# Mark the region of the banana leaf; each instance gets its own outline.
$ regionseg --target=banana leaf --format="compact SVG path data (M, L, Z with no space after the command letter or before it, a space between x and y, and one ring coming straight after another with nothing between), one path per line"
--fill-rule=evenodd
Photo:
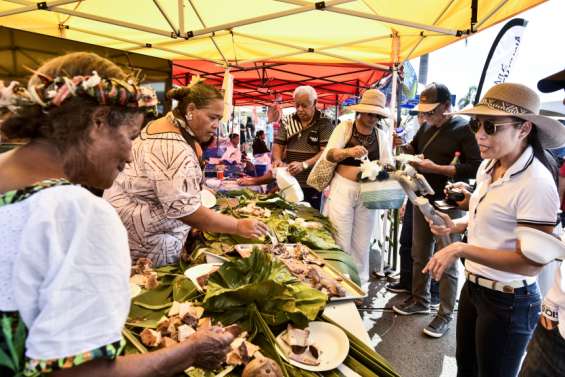
M134 303L131 305L130 312L126 324L127 326L143 328L156 328L158 322L162 316L166 315L168 308L159 309L157 310L145 308ZM169 303L168 299L163 302Z
M331 235L331 234L324 230L316 229L310 229L307 231L297 232L295 237L295 242L301 242L312 249L321 250L338 250L340 249Z
M202 304L206 310L215 314L216 318L227 324L247 319L255 315L249 311L255 306L268 325L272 326L291 321L300 326L305 326L310 320L314 320L319 312L323 309L327 301L327 295L300 282L293 276L283 264L266 253L255 249L250 257L224 263L218 272L211 275L208 281L208 288Z
M322 315L323 320L341 328L345 332L349 339L350 343L350 351L348 356L344 363L363 377L400 377L393 369L389 362L374 350L359 339L343 327L330 319L326 316Z
M340 250L313 250L316 254L325 260L325 262L331 265L343 274L347 274L352 281L359 285L360 285L360 281L357 268L351 256Z

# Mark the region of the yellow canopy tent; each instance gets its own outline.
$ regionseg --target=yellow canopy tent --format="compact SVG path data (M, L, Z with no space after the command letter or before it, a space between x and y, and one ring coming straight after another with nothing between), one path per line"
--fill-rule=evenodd
M41 2L25 0L0 0L0 20L4 26L162 58L195 67L204 62L214 69L207 69L216 76L226 67L232 67L238 81L238 73L256 69L258 64L293 64L303 67L302 77L297 76L295 81L303 83L310 71L309 65L334 65L338 73L344 64L371 68L375 71L395 69L405 61L437 49L493 25L544 1L540 0L333 0L326 1L294 0L60 0ZM374 82L380 75L368 75ZM366 87L372 83L365 83L361 88Z
M3 26L57 36L118 49L137 52L171 60L182 59L208 60L220 64L235 64L242 65L265 60L324 63L333 62L349 62L369 64L394 63L395 57L391 57L392 38L397 38L399 62L430 52L508 18L544 1L542 0L416 0L333 0L320 2L299 0L121 0L62 0L42 2L23 0L5 0L0 2L0 17ZM473 20L472 7L477 13Z

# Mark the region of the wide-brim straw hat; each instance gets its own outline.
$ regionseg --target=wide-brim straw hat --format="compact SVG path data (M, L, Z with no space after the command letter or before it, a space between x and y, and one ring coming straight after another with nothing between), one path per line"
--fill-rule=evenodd
M471 108L451 113L453 115L457 114L473 116L504 117L513 117L532 122L536 126L539 140L543 147L549 149L561 147L565 145L565 126L556 120L546 116L539 115L540 105L540 100L537 94L531 89L524 85L515 83L501 83L490 88L477 105Z
M386 109L386 97L383 93L376 89L369 89L364 92L360 102L355 105L349 106L348 109L361 113L367 113L376 114L380 115L384 117L388 117L391 115L387 107Z

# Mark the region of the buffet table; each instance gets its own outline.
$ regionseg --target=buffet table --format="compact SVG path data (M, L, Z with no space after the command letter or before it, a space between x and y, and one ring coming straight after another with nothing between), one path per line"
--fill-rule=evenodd
M397 376L388 362L375 352L353 300L358 299L363 292L354 282L358 280L357 272L350 257L338 249L333 238L331 224L314 209L292 204L275 195L263 195L248 189L218 193L216 210L237 217L255 217L265 222L271 230L271 237L276 237L283 249L271 245L271 240L267 237L254 244L248 245L252 241L224 234L203 233L194 239L178 265L160 267L151 272L159 282L132 299L132 308L124 332L128 345L128 352L148 352L154 349L142 344L142 331L155 331L174 306L184 302L203 307L209 318L227 325L233 323L230 318L239 318L245 322L237 322L253 334L253 340L265 354L284 366L284 377L358 377ZM288 320L303 327L312 321L320 321L334 327L348 338L349 348L345 349L344 362L325 372L309 372L292 363L283 362L276 350L274 335L284 330ZM313 263L312 268L327 274L324 279L340 283L343 287L333 292L331 285L309 286L308 280L302 280L282 258L296 258L278 254L282 250L294 254L299 250L306 263ZM212 261L221 262L220 271L208 273L207 290L202 291L198 281L189 276L189 270L194 270ZM187 372L190 377L202 377L201 373ZM228 374L238 376L241 370L236 368ZM287 313L288 303L296 302ZM244 257L245 246L250 248Z

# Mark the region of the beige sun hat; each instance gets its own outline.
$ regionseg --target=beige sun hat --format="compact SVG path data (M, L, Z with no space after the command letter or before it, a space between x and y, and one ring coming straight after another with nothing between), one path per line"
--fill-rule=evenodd
M451 113L474 116L505 117L516 117L533 123L537 128L539 140L543 147L549 149L561 147L565 145L565 126L556 120L546 116L539 115L540 105L540 100L538 95L531 89L525 85L514 83L503 83L491 87L477 105L471 108Z
M386 107L386 97L383 93L376 89L369 89L364 92L360 102L355 105L349 106L348 109L361 113L369 113L376 114L380 115L384 117L389 117L389 111Z

